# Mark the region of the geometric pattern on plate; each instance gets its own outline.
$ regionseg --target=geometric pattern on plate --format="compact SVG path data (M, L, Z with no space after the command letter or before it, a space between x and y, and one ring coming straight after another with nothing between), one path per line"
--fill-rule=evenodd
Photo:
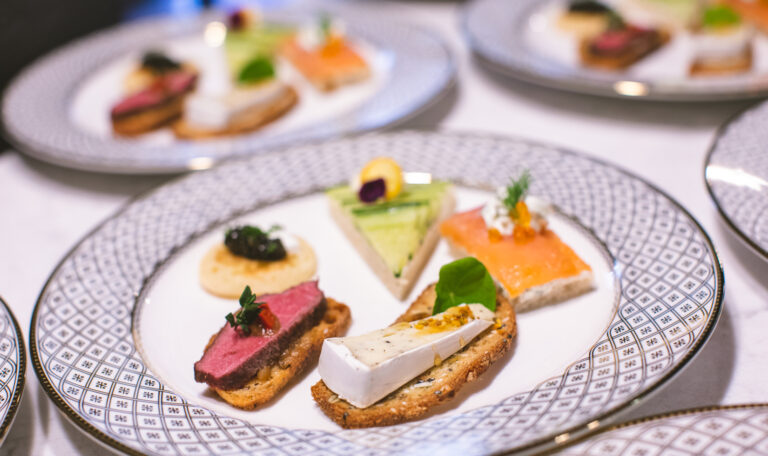
M543 0L473 0L464 8L461 21L464 35L470 48L495 70L517 79L552 88L587 94L628 99L650 99L660 101L696 101L757 98L768 93L768 81L758 72L747 73L738 77L706 78L690 78L686 76L638 79L631 71L601 71L585 68L578 64L568 64L540 53L530 45L525 31L531 28L528 20L540 9L547 8L554 3L566 4L566 1ZM554 23L542 25L553 27L552 34L561 34ZM574 45L574 54L578 51Z
M455 70L452 55L442 39L427 29L402 22L374 19L350 5L326 6L327 11L344 19L350 36L360 40L393 57L385 82L371 97L343 114L281 133L260 132L207 141L181 142L161 146L108 137L102 138L80 129L68 120L71 99L83 80L118 57L174 39L202 33L206 25L213 20L225 21L221 14L205 13L194 17L141 20L99 32L59 48L26 68L9 86L3 101L2 116L7 131L26 153L39 159L72 168L115 173L158 173L179 172L201 166L206 167L223 159L257 153L288 142L315 140L375 129L391 125L416 112L451 86ZM268 11L267 20L299 24L315 19L313 12L287 11Z
M25 381L26 357L22 333L14 317L6 303L0 297L0 443L1 445L11 426L20 403Z
M742 241L768 260L768 148L768 130L764 127L768 121L768 103L763 103L742 113L720 129L717 139L711 149L706 162L705 174L708 190L718 209L728 225Z
M58 265L41 294L31 322L30 346L35 369L46 392L68 417L97 439L128 453L177 454L398 454L404 451L423 454L450 444L452 451L476 454L556 446L606 424L609 415L629 405L663 383L687 363L707 339L720 313L723 288L722 269L707 234L681 206L643 180L602 162L553 147L505 137L441 132L396 132L291 147L280 152L253 157L180 178L131 202L88 234ZM157 379L143 363L131 334L131 313L142 287L174 252L190 240L239 215L294 196L317 192L347 180L364 162L381 155L393 156L405 169L430 171L437 179L487 189L507 183L509 177L529 168L534 177L531 192L555 203L565 213L575 217L602 241L615 259L619 291L617 312L599 340L559 375L544 380L534 388L480 408L385 428L332 432L253 425L189 403ZM259 182L259 192L239 183L246 181Z
M682 456L688 455L749 456L768 455L768 405L738 405L711 409L687 411L645 419L610 430L565 450L560 454L569 456L586 455L599 456L638 455L658 455L667 453Z

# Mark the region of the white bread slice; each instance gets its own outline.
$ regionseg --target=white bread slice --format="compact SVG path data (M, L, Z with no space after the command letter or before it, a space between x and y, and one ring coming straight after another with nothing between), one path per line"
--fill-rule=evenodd
M595 283L592 271L584 271L577 275L554 280L542 285L530 288L516 297L511 297L502 284L494 277L497 287L512 304L517 312L525 312L578 296L594 289ZM446 238L452 254L458 258L470 256L465 249Z
M330 210L331 215L346 236L372 270L392 294L398 299L403 300L409 293L431 255L440 238L439 229L439 224L453 213L455 201L450 187L444 193L441 210L434 222L427 232L422 243L414 254L410 262L405 265L399 277L395 277L383 259L371 246L368 241L355 225L353 220L344 211L340 203L332 198L329 198Z
M450 399L466 384L475 380L495 362L504 356L513 345L517 332L515 310L501 293L497 293L496 324L479 335L462 349L439 364L429 369L376 403L366 408L358 408L350 404L331 391L322 380L311 387L313 397L324 413L343 428L358 428L393 425L423 417L433 408ZM418 320L431 315L436 296L434 284L428 286L403 314L394 323Z

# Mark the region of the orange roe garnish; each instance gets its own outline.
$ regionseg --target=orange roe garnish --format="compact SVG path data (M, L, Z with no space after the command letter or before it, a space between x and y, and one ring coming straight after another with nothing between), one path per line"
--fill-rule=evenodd
M328 37L326 42L321 51L322 57L331 57L337 54L342 50L343 46L343 37L337 34L333 34Z
M490 228L488 231L488 236L490 241L493 242L498 242L502 240L503 239L503 235L495 228Z

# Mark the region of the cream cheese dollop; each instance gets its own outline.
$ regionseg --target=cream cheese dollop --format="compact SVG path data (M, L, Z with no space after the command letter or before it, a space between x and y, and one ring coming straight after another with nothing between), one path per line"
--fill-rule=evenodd
M740 25L711 30L705 29L697 33L692 36L692 52L694 59L704 60L709 59L723 59L742 55L750 44L754 35L754 30L749 24L740 24Z
M512 235L514 231L515 223L509 214L509 210L506 206L503 201L507 193L506 187L500 187L497 191L495 197L488 201L481 211L481 215L486 225L487 229L494 229L499 232L502 236L508 236ZM552 213L553 209L552 204L543 199L531 196L527 196L524 201L528 207L532 217L530 226L537 232L541 232L546 226L546 216Z
M326 43L326 37L319 21L315 20L302 25L297 35L297 43L303 48L308 51L314 51L323 47ZM332 17L330 24L330 35L343 36L346 30L346 24L342 21Z

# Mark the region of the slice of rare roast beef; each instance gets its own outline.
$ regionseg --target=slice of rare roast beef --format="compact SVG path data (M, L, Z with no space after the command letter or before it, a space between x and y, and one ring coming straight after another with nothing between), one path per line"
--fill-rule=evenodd
M305 282L278 294L263 295L257 298L257 302L265 302L278 319L280 326L278 331L271 335L246 335L227 324L220 330L212 344L206 349L202 357L194 366L195 380L216 388L227 390L240 388L253 378L262 367L269 365L278 359L287 346L320 321L326 311L327 305L323 294L318 287L316 281Z

